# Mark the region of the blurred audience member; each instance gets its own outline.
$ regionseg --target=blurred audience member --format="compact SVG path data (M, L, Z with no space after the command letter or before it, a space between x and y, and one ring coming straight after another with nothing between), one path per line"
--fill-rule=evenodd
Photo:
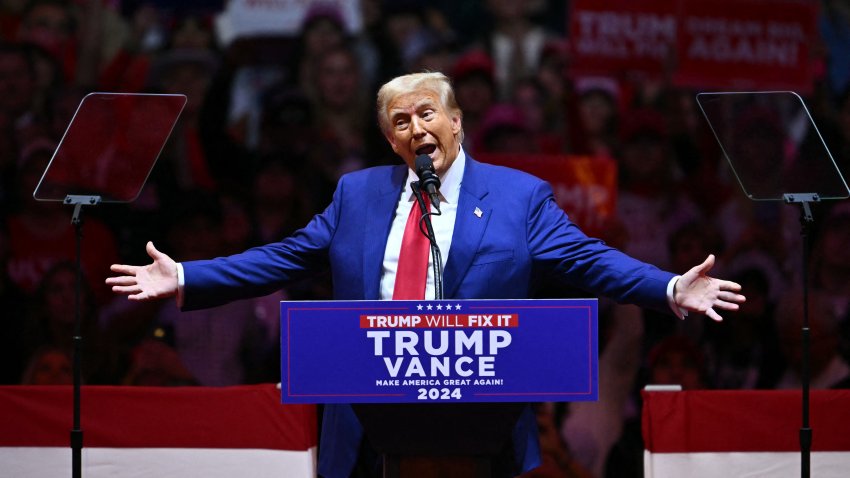
M820 290L834 297L843 299L844 303L839 306L838 311L843 312L840 317L847 313L850 302L850 246L850 204L846 200L837 203L830 208L821 222L812 256L812 282Z
M216 187L216 182L199 134L199 118L202 104L208 91L210 79L218 66L218 60L210 51L202 49L169 50L157 58L152 68L149 80L151 86L161 93L186 95L187 102L153 172L153 180L158 187L158 193L163 204L171 204L173 198L167 197L169 193L199 189L212 192Z
M471 151L479 153L514 154L532 154L540 152L540 145L528 127L522 111L511 103L493 105L487 112L477 132L477 136L474 140L474 146Z
M9 44L0 44L0 116L2 116L2 125L15 141L25 141L33 135L26 132L33 128L35 123L38 119L35 100L38 89L37 76L34 57L31 49L23 45ZM10 158L6 157L3 162L8 163Z
M31 357L20 381L21 385L73 385L73 369L71 357L67 351L61 348L53 346L44 346L35 351Z
M828 83L833 92L840 92L850 87L850 5L844 0L823 0L819 15L819 28L821 37L826 47L827 69Z
M810 329L809 366L810 388L815 389L824 389L838 387L847 388L850 381L850 366L840 353L839 320L827 296L822 291L810 290L808 300L808 324ZM776 317L778 333L786 366L784 372L772 388L779 389L798 389L801 385L801 371L803 354L802 341L803 313L803 302L802 293L793 293L785 296L778 306Z
M27 302L26 298L17 288L9 278L7 265L8 255L8 234L3 223L0 227L0 308L3 312L0 322L0 327L4 331L0 338L0 384L6 385L15 384L19 382L24 369L26 357L25 345L22 338L26 329L25 324Z
M567 82L568 48L566 42L558 39L550 39L545 45L541 53L540 64L537 71L534 75L546 92L547 103L546 108L548 115L562 122L568 122L567 106L575 108L572 99L572 88ZM568 145L575 139L573 134L568 132L570 125L561 125Z
M430 29L423 29L410 44L405 55L406 69L409 72L434 71L450 72L457 58L457 46L451 38L442 37Z
M393 2L383 2L381 8L382 16L374 30L373 39L375 45L381 55L381 66L379 80L391 78L407 72L406 67L410 65L404 59L419 40L420 36L428 27L427 16L432 9L415 1L400 0Z
M613 79L605 77L581 77L574 80L574 88L577 99L578 117L580 129L580 137L575 140L575 153L584 154L604 159L613 159L618 149L619 101L620 92L619 87Z
M18 34L18 41L35 44L47 51L61 65L64 79L69 82L73 82L76 78L78 58L78 39L76 35L77 20L74 15L71 4L62 0L33 0L28 4L23 13L22 20Z
M685 224L698 220L701 212L681 193L676 170L673 165L668 142L668 134L664 118L661 114L653 110L631 111L621 124L622 150L619 159L619 172L620 180L618 188L617 213L628 233L628 240L623 251L633 256L664 268L670 268L669 250L665 247L658 247L659 244L667 244L671 234Z
M122 381L123 385L156 387L171 386L194 386L199 384L183 363L178 354L173 348L161 341L153 338L142 340L133 350L129 368Z
M837 102L837 125L838 137L836 141L837 145L830 145L831 150L840 172L846 180L850 175L850 86L841 93Z
M0 4L0 43L14 42L17 37L23 12L29 0L3 0Z
M747 292L747 301L735 312L728 312L723 322L713 322L705 324L704 350L712 385L717 389L739 389L744 390L769 388L771 384L775 383L782 371L783 358L780 350L774 318L775 304L771 298L770 287L767 275L759 268L748 268L728 277L741 285Z
M701 261L710 254L715 254L717 258L715 267L720 270L725 270L723 256L724 245L721 236L713 225L704 221L689 222L674 230L668 239L668 249L670 256L670 270L681 274L689 268L689 264ZM700 341L706 321L700 320L688 320L682 321L675 317L668 315L655 317L647 322L648 334L648 342L650 346L659 339L676 332L687 336L696 341Z
M479 135L481 126L488 111L495 103L495 84L492 60L488 54L481 50L476 49L468 52L459 57L453 66L450 75L453 81L456 100L463 113L464 147L474 152L474 141Z
M526 126L537 144L537 150L545 154L562 154L566 152L566 143L563 138L562 132L564 127L563 118L556 116L552 110L547 107L550 102L546 90L536 77L527 77L519 81L516 86L512 102L521 112Z
M670 255L671 270L678 273L683 273L689 269L688 265L702 260L710 254L722 254L724 247L723 240L719 232L713 225L703 222L688 222L672 232L668 240L668 248Z
M200 384L207 386L234 385L253 381L260 372L255 368L273 348L274 343L264 329L266 325L258 320L256 311L264 299L256 299L233 302L218 308L181 313L171 302L163 306L151 326L153 330L164 330L164 340L174 347L182 362ZM224 254L224 239L221 234L222 212L216 198L197 193L190 197L184 198L177 209L172 212L168 237L168 243L173 254L183 260L191 260L203 257L216 257ZM279 303L283 296L278 295L267 299Z
M850 246L850 204L846 201L841 201L832 206L821 222L817 237L811 256L810 278L812 286L823 293L830 304L831 309L840 322L840 351L845 360L850 361Z
M134 2L130 4L123 4L125 12L128 31L123 44L109 59L105 61L98 78L98 85L108 91L142 92L147 90L147 79L153 55L165 47L167 40L166 28L164 15L152 4L145 2Z
M683 174L682 180L688 187L681 192L698 205L705 215L710 218L730 194L740 194L739 186L723 180L722 172L728 168L728 164L708 123L699 110L694 90L670 88L668 92L669 101L666 114L670 132L669 139L675 165Z
M541 464L536 468L517 477L520 478L592 478L594 475L585 470L573 456L570 450L559 435L552 403L538 403L533 405L536 413Z
M73 352L77 309L76 304L76 266L70 262L60 262L47 271L31 304L31 310L25 319L24 343L30 358L39 348L47 346L60 349L70 356ZM113 347L106 339L98 323L98 309L90 288L83 284L80 295L80 334L82 342L83 377L88 384L103 384L114 383L117 379L118 365Z
M35 68L29 49L23 46L0 42L0 212L8 212L15 200L15 178L21 149L38 128L35 106L35 98L37 90Z
M544 47L553 34L545 29L543 25L536 23L534 17L535 9L541 5L521 0L487 0L486 6L492 20L492 29L486 36L484 42L494 61L494 75L498 100L506 101L511 98L516 84L523 77L536 74Z
M577 462L597 477L603 476L607 457L611 449L621 438L624 423L628 417L636 415L630 395L635 387L641 359L641 347L644 331L641 319L641 310L635 306L627 305L607 304L605 318L609 320L602 342L602 348L599 358L599 400L595 402L573 402L568 405L568 414L562 425L560 432Z
M351 49L343 47L324 52L315 62L315 83L311 89L316 133L318 134L318 143L313 145L315 152L310 158L315 168L327 183L325 188L330 195L338 180L343 174L363 168L373 160L370 156L372 145L382 138L374 121L363 121L374 116L369 108L356 56Z
M682 335L670 335L652 347L647 357L645 384L670 385L681 385L683 390L699 390L707 388L706 374L702 354L694 341ZM641 477L644 471L643 458L645 452L641 429L642 425L640 411L642 405L640 394L635 394L634 414L627 417L622 426L622 433L619 440L611 446L605 462L604 473L596 476L609 478L632 477Z
M257 151L261 157L279 154L285 157L290 168L296 170L304 165L311 153L317 139L314 124L314 114L312 102L301 90L282 82L270 87L263 95L259 139Z
M285 165L282 161L267 160L260 168L257 174L251 191L252 195L251 208L249 215L252 221L254 236L252 241L255 245L268 243L288 236L303 225L306 218L304 199L304 194L298 184L295 176Z
M327 52L342 47L350 41L347 35L345 22L340 11L334 4L317 2L310 7L305 16L299 32L294 61L295 69L292 76L297 80L293 83L305 91L309 91L315 86L317 79L315 62Z
M648 384L669 385L681 385L683 390L699 390L710 388L707 379L707 375L703 356L697 344L688 337L673 335L659 342L648 354Z
M32 195L57 145L43 139L26 146L21 155L17 184L18 188L17 195L18 211L7 218L7 229L9 233L9 245L8 274L14 284L27 294L33 294L47 271L57 263L76 260L75 229L70 220L71 210L58 201L35 201ZM84 239L82 243L81 260L84 273L88 278L88 285L94 292L97 304L102 304L113 297L104 280L109 271L109 266L117 260L117 251L113 232L93 216L84 217Z

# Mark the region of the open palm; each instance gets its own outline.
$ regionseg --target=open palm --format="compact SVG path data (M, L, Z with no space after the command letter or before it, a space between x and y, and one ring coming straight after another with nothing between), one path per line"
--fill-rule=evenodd
M704 314L716 321L722 321L722 317L714 309L738 311L739 305L747 299L739 293L742 287L734 282L719 279L709 276L708 273L715 263L715 256L710 254L703 263L691 269L682 276L676 284L674 296L675 301L678 306L689 311Z
M178 286L177 265L169 256L157 250L151 241L146 244L146 251L153 260L151 264L139 266L115 264L110 267L111 271L122 275L106 278L106 284L112 286L113 292L129 295L128 299L139 301L176 296Z

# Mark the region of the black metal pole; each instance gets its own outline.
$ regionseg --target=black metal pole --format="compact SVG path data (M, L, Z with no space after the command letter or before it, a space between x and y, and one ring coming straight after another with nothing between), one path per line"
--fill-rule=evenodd
M73 425L70 435L70 439L72 451L72 478L82 478L82 462L83 432L81 428L81 413L80 409L81 395L81 353L82 349L81 312L82 272L81 254L82 232L82 204L77 203L74 207L72 220L76 233L76 262L75 305L75 321L73 337Z
M804 211L801 218L803 257L802 263L803 297L803 322L801 334L802 346L801 374L802 394L802 425L800 431L801 461L801 477L810 478L810 456L812 440L812 430L810 426L810 332L808 310L809 312L809 278L808 263L811 217ZM803 203L806 210L809 203Z
M75 229L76 240L75 244L76 262L75 303L75 319L73 335L73 420L73 424L70 433L70 442L72 453L72 478L82 478L82 462L83 432L81 426L81 393L82 371L82 299L82 286L83 276L82 271L81 248L83 233L82 207L86 205L98 205L102 200L101 196L68 195L64 200L65 205L74 205L73 215L71 221Z
M802 352L800 373L802 394L802 423L799 433L799 437L801 456L801 478L809 478L811 473L811 450L813 433L810 424L810 346L809 309L809 273L808 268L809 256L810 228L814 221L810 206L811 202L821 202L818 194L784 194L785 203L799 203L801 207L801 213L800 217L803 253L802 258L803 304L801 339Z

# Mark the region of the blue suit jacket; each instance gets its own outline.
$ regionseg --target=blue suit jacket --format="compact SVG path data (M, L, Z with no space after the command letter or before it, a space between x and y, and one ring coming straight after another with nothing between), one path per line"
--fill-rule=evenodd
M451 246L444 272L444 294L447 299L529 298L539 282L556 279L592 294L669 312L665 288L674 275L634 259L582 233L557 205L548 184L533 176L512 169L480 163L468 157L461 188ZM346 175L340 180L331 204L305 227L288 238L229 257L184 263L184 310L210 307L238 299L269 294L289 282L331 267L335 300L379 300L380 278L387 237L408 170L405 165L374 167ZM324 476L346 476L354 465L362 431L349 407L325 407L319 472ZM526 413L515 432L514 446L519 456L525 455L521 467L524 471L537 465L536 430L532 415ZM534 447L524 454L527 443ZM483 214L473 214L477 207Z

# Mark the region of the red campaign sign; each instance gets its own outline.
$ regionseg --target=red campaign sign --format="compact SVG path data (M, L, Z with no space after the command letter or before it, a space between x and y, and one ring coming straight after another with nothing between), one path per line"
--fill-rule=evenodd
M677 21L676 14L677 0L609 0L605 2L594 0L576 0L571 3L569 22L572 72L579 74L599 74L614 75L629 71L639 71L657 73L663 71L665 63L671 55L671 48L675 45Z
M602 74L617 76L631 71L662 75L669 65L674 83L680 86L717 89L789 89L805 94L811 92L813 76L810 45L816 37L817 2L801 0L722 0L711 2L691 0L615 0L602 3L591 0L575 0L572 4L569 25L572 54L571 74L575 75Z
M678 65L673 77L674 83L681 86L741 90L764 89L788 89L803 94L811 93L813 83L813 72L809 45L816 37L817 3L813 2L764 0L722 0L713 2L684 2L683 19L679 27L677 54Z
M521 170L547 181L552 187L557 204L569 215L570 220L578 225L589 236L599 236L608 222L615 215L617 184L617 167L613 161L597 158L570 155L508 154L477 154L476 158L484 162L505 166Z

